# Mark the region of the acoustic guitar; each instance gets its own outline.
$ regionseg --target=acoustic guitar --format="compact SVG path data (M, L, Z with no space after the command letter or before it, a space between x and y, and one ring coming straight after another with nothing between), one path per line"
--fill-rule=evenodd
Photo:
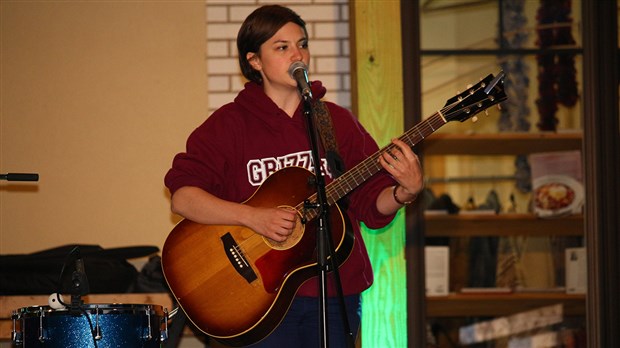
M177 224L167 238L162 250L162 266L166 281L180 307L195 326L206 334L227 345L238 346L251 344L261 340L271 333L282 319L301 284L317 274L316 235L316 218L319 210L306 205L317 201L312 172L300 167L288 167L271 174L244 204L256 207L287 207L296 211L298 216L296 231L285 242L279 243L268 239L243 226L219 225L204 225L185 219ZM497 77L490 75L464 92L448 100L443 108L406 132L398 138L412 147L450 121L464 121L481 111L506 99L503 84L504 73L500 72ZM325 187L330 208L331 240L335 250L335 261L338 266L344 262L352 250L354 239L350 224L336 202L382 169L378 159L383 152L391 150L396 145L390 144L338 177Z

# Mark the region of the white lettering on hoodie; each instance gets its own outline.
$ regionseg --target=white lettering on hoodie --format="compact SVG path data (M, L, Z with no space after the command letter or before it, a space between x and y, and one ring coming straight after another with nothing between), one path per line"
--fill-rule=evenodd
M247 164L247 173L249 183L254 186L259 186L268 176L281 169L292 166L296 166L304 168L314 173L314 168L312 164L312 157L310 150L289 154L279 157L271 157L249 160ZM331 173L328 168L326 158L321 158L321 166L322 174L333 178Z

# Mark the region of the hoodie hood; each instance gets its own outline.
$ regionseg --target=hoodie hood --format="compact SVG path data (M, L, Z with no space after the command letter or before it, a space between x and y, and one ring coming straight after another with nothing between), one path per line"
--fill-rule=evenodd
M297 109L292 118L290 117L271 100L264 92L262 86L254 82L247 82L242 90L234 100L234 103L246 110L245 114L255 116L261 119L275 129L281 128L277 126L286 120L297 119L301 117L302 107L303 101L299 104ZM319 80L310 82L314 100L323 98L327 91Z

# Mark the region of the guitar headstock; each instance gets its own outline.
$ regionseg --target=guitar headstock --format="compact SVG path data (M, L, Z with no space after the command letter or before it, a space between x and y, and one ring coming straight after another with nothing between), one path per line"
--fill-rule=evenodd
M476 114L486 109L507 99L504 89L503 80L505 75L502 70L495 78L492 73L470 88L448 100L441 112L446 121L452 121L457 120L462 122L470 118Z

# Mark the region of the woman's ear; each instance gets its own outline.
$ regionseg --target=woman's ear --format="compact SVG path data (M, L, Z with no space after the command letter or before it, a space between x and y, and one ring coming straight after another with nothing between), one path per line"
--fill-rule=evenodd
M260 59L259 58L257 54L253 52L249 52L246 54L246 58L249 63L252 67L254 69L258 71L262 70L261 69Z

